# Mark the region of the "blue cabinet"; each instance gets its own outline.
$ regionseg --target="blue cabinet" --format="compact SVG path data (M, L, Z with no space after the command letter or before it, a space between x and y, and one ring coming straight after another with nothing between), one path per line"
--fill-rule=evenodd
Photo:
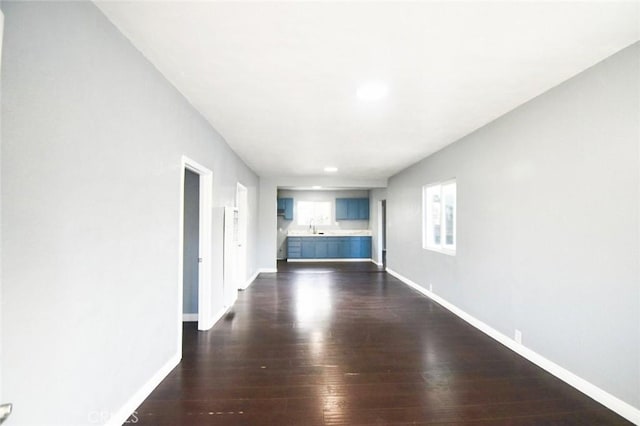
M369 198L336 198L336 220L369 220Z
M371 258L371 237L367 236L341 237L287 237L287 257L291 259L339 259L343 258L362 259L367 259Z
M358 218L362 220L369 220L369 199L365 198L363 199L358 199L357 205L358 211Z
M372 254L372 241L371 237L361 237L361 257L367 258L371 258Z
M336 201L336 220L345 220L348 216L348 199L342 198L337 198Z
M287 258L298 259L302 257L302 250L301 252L302 244L302 238L298 237L287 237Z
M293 198L277 198L277 215L283 216L285 220L293 220L293 204L294 206Z
M315 258L322 259L324 259L329 258L328 253L328 239L329 237L325 238L317 238L315 242L314 241L315 247Z
M347 257L353 258L357 258L361 257L361 242L359 237L352 237L350 238L349 239L349 256Z
M340 247L340 243L339 238L330 238L330 236L327 242L327 258L335 259L336 258L345 257L341 253Z
M302 246L301 257L304 258L316 258L316 251L315 238L304 237L303 239L302 237Z

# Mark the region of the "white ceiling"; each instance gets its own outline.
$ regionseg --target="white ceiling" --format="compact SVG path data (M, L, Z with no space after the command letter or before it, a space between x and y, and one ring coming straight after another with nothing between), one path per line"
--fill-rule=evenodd
M203 115L255 172L262 176L322 176L325 165L339 166L339 178L384 179L434 152L640 39L639 2L630 2L332 2L322 1L298 2L220 2L149 1L143 2L97 2L101 10ZM386 99L364 102L355 96L359 85L370 80L384 81L390 88Z

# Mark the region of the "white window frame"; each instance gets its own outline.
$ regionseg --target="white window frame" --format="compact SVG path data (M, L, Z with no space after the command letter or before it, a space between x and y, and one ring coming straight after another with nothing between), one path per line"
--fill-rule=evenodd
M456 179L450 179L445 181L428 184L423 186L422 191L422 244L424 249L454 256L456 255L457 241L457 186ZM440 198L441 202L440 216L441 232L440 244L433 244L429 237L430 224L428 223L431 209L427 195L427 191L435 187L439 187ZM444 198L444 192L443 188L449 185L454 185L454 192L455 196L453 218L453 244L449 245L445 244L446 232L446 222L445 218L446 212Z

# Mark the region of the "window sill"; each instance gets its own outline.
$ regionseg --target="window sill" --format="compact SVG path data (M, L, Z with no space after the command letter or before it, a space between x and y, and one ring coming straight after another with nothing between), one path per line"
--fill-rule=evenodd
M423 247L424 250L432 251L435 252L451 256L456 256L456 250L448 249L437 247Z

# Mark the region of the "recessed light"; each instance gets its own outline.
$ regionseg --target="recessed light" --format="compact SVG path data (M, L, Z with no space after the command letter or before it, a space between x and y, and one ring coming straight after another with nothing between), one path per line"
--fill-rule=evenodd
M388 93L388 86L381 81L370 81L361 85L357 90L357 97L362 100L371 101L379 100L385 97Z
M333 166L328 166L324 168L324 171L327 172L331 173L339 171L338 170L338 168Z
M312 186L312 189L320 189L323 187L321 186L316 185Z

